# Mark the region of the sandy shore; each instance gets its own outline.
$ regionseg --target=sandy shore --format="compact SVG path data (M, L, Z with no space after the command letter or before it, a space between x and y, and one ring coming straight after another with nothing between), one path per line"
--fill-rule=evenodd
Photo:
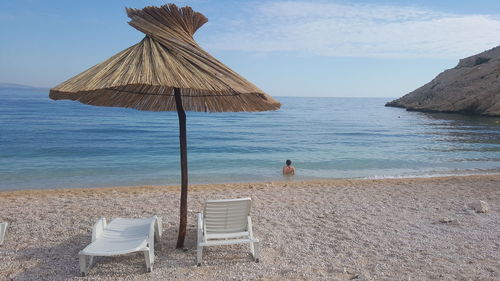
M474 176L412 179L373 180L343 180L203 185L190 187L188 234L185 251L175 249L178 214L179 191L177 187L148 187L50 190L0 192L0 221L10 222L5 243L0 248L0 280L277 280L500 280L500 175ZM163 239L156 247L156 261L153 273L146 273L142 254L134 254L113 258L101 258L86 278L79 277L77 253L91 241L91 225L100 217L141 217L155 215L162 216L164 221ZM195 214L201 210L204 199L248 197L253 199L252 215L256 237L261 240L261 263L253 262L246 246L209 247L205 252L203 266L195 267ZM473 200L483 200L490 204L489 213L476 213L465 206Z

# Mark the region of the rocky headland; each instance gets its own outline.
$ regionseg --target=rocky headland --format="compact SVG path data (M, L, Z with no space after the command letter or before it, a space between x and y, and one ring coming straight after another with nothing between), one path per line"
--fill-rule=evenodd
M430 82L398 99L387 103L386 106L400 107L416 111L459 113L477 115L496 116L500 116L500 45L494 48L473 56L468 57L460 60L457 66L441 73Z

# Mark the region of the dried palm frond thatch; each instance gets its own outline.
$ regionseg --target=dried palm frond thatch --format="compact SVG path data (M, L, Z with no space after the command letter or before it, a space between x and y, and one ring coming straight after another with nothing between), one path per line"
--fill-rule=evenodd
M56 86L50 92L50 98L75 100L89 105L128 107L141 110L162 111L176 111L173 89L179 87L185 111L227 112L276 110L280 107L279 103L254 85L220 62L205 51L194 41L193 35L198 28L208 21L206 17L188 7L179 8L172 3L161 7L147 7L142 10L127 8L127 13L131 20L129 24L146 35L142 41L120 52L107 60Z

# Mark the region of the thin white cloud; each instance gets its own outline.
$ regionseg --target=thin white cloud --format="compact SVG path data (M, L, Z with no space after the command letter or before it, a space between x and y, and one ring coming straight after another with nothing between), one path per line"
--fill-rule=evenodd
M395 6L364 4L352 4L297 2L269 2L265 4L253 6L243 14L232 15L234 18L224 23L224 31L202 41L202 45L211 49L247 51L260 53L285 51L295 53L321 56L403 58L459 58L491 48L500 44L500 21L497 15L462 15L445 13L411 6Z

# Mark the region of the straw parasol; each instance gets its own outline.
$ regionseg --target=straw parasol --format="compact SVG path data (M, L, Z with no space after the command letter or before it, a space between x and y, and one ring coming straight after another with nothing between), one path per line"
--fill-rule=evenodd
M185 111L220 112L254 112L280 109L280 103L213 57L201 48L193 39L194 32L208 21L206 17L188 7L179 8L172 3L159 7L149 6L142 9L125 8L131 20L129 24L146 35L143 40L51 89L49 96L55 100L68 99L91 105L134 108L139 110L160 111L177 111L179 120L179 130L181 162L181 195L179 232L177 247L182 249L186 232L188 179L186 125Z

